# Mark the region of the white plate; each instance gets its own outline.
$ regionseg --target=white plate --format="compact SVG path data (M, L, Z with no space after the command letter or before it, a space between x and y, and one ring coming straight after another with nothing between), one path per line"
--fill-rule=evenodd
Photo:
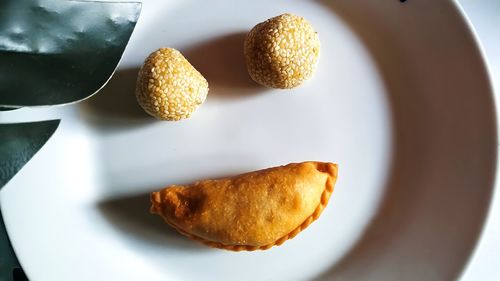
M49 142L2 191L0 201L12 243L29 278L34 281L83 280L451 280L459 275L474 245L488 206L494 176L496 135L491 87L481 53L467 23L454 1L410 0L405 2L365 0L283 1L151 1L144 3L141 17L118 70L104 91L84 103L63 107L28 109L0 113L3 122L62 118L61 126ZM267 251L237 253L207 248L175 233L158 218L148 214L148 193L169 184L184 183L304 160L336 161L340 166L338 184L329 205L319 220L294 239ZM316 76L301 87L290 91L265 90L252 83L246 74L242 58L243 35L256 23L285 12L297 13L308 19L318 32L323 47ZM208 100L191 119L174 123L153 121L139 110L133 97L136 69L150 52L165 45L181 49L191 61L209 80L211 89Z

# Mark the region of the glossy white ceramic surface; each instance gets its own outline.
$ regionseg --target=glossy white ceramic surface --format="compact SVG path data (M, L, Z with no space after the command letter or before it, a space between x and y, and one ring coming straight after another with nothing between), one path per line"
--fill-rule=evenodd
M0 199L5 220L13 245L28 276L33 280L408 280L450 280L458 276L469 256L481 227L491 192L496 154L496 136L492 95L486 70L473 37L453 1L328 1L152 1L144 1L142 14L119 68L107 86L96 96L82 103L65 107L26 109L0 113L0 121L5 122L63 118L60 127L49 142L2 191ZM170 184L190 182L304 160L332 161L339 164L339 180L329 205L319 220L291 241L267 251L236 253L207 248L174 232L158 218L148 214L148 192ZM302 86L290 91L263 89L249 80L243 63L242 46L244 35L256 23L285 12L291 12L307 18L318 32L322 47L316 76ZM211 88L207 101L191 119L173 123L156 121L143 113L137 105L133 93L137 69L147 55L161 46L178 48L208 79Z

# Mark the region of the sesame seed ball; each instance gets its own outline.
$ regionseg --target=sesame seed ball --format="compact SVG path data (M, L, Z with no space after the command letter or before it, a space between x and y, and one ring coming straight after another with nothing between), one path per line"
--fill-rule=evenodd
M187 60L179 51L171 48L161 48L148 56L139 72L136 87L136 97L139 104L147 113L160 120L175 121L190 117L193 112L204 102L208 93L208 82Z
M309 23L302 17L291 14L283 14L258 24L247 34L244 45L244 53L248 72L254 81L266 87L285 89L292 88L298 86L313 76L316 66L320 48L320 43L317 34Z

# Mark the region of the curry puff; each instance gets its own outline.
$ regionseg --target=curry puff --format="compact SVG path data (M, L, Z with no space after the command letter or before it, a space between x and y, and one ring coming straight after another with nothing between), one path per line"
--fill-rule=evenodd
M192 239L200 241L209 246L219 248L236 251L245 250L250 251L267 249L275 245L279 245L295 236L318 218L328 202L337 178L337 165L332 163L312 162L303 162L251 172L233 177L214 180L204 180L185 186L173 185L151 194L151 212L159 215L170 225L183 234Z

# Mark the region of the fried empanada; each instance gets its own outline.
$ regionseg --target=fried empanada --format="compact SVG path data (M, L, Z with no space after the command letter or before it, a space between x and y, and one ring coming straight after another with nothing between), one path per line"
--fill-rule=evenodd
M209 246L219 248L236 251L247 250L267 249L275 245L280 245L288 239L292 238L305 228L313 221L318 218L328 202L337 178L337 165L332 163L312 162L302 162L256 171L229 178L200 181L188 186L181 186L173 185L151 194L151 212L159 215L170 225L188 237L202 242Z

